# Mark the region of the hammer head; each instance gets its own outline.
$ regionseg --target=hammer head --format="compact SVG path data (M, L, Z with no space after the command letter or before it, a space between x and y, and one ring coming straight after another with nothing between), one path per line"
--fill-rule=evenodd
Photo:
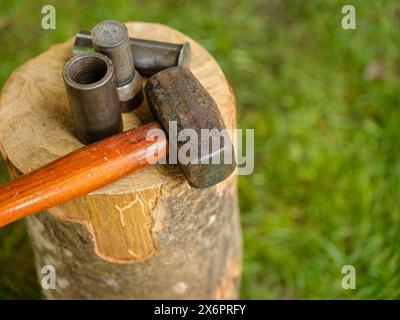
M156 74L149 79L145 87L145 91L149 107L161 123L169 136L170 145L176 143L178 160L189 184L195 188L204 188L217 184L231 175L235 168L234 154L232 143L216 103L207 91L189 70L183 67L174 67L162 71ZM172 125L176 125L177 137L171 137Z

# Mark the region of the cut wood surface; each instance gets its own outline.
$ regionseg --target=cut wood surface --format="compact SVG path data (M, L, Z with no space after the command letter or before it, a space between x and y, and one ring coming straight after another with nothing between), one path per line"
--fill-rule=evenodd
M241 239L237 198L237 177L233 175L225 181L213 187L202 190L190 189L178 166L168 165L156 165L144 169L103 188L27 219L34 248L39 277L42 265L53 264L57 271L57 290L44 290L46 298L191 298L196 299L237 298L241 261ZM61 74L63 64L71 57L73 38L65 43L52 46L49 50L29 61L14 71L3 88L0 99L0 149L12 177L28 173L82 146L75 136L71 115ZM164 25L137 22L127 24L129 36L178 43L189 41L192 49L191 70L216 101L227 127L233 131L236 123L236 109L234 95L223 73L217 63L207 51L196 42L179 32ZM123 114L124 131L153 120L145 101L136 111Z

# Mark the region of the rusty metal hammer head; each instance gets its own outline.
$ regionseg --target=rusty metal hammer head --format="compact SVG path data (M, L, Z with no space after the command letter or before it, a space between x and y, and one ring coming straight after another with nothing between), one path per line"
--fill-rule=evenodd
M178 161L190 185L196 188L205 188L216 184L227 178L235 169L235 163L232 143L217 105L214 100L189 69L181 67L173 67L160 72L150 78L145 86L145 92L149 106L168 134L170 146L176 142ZM171 124L176 124L176 137L171 136L172 129ZM190 153L189 158L186 150Z

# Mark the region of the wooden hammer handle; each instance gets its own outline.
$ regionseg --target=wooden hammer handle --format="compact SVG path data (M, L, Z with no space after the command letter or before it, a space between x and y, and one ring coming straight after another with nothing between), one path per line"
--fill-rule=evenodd
M167 151L167 142L164 137L154 141L146 141L146 136L151 129L161 129L159 124L153 122L143 126L112 136L81 148L38 169L16 179L0 187L0 227L26 216L49 208L80 196L100 188L125 176L149 165L148 156L152 155L152 160L164 157Z

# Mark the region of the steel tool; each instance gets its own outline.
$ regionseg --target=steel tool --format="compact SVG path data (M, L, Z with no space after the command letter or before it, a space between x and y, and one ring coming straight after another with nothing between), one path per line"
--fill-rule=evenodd
M75 56L66 63L63 69L63 77L66 88L78 139L84 144L88 144L99 140L122 131L122 122L120 106L117 91L114 68L110 59L104 55L97 53L84 53Z
M193 154L183 163L184 159L177 159L191 187L200 188L211 186L227 178L235 168L235 164L232 143L217 105L213 99L189 69L180 67L173 67L160 72L150 78L145 87L145 92L150 109L155 113L167 133L171 124L175 121L177 128L177 146L178 150L186 144L186 148L190 147Z
M178 44L134 38L130 38L129 42L133 56L134 63L135 67L142 76L149 77L167 68L177 66L188 67L190 63L190 44L186 42L182 44ZM73 54L76 54L93 50L92 39L91 33L86 31L82 31L77 33L74 44L73 50Z
M131 49L129 43L128 32L126 26L120 22L115 20L107 20L99 23L93 28L91 34L94 48L96 52L99 52L109 57L114 65L117 85L117 89L122 111L125 112L129 111L139 106L143 100L143 81L141 75L136 71Z

